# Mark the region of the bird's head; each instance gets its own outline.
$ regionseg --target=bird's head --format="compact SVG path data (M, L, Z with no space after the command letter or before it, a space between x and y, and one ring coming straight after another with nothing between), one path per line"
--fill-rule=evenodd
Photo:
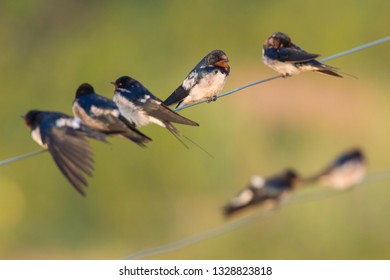
M228 69L229 67L229 60L226 54L226 53L221 50L215 50L211 52L205 57L205 64L207 65L211 65L222 68Z
M290 37L286 34L281 32L275 32L269 37L265 40L264 47L266 49L271 48L278 49L284 47L290 47L291 45L291 41Z
M31 128L36 124L38 120L38 116L40 115L41 111L35 110L31 110L26 114L21 116L24 120L26 125L30 128Z
M76 98L90 94L92 94L94 93L94 89L91 85L87 83L82 83L78 88L76 92Z
M121 88L124 89L135 86L137 83L138 82L134 79L128 76L123 76L119 78L114 82L111 83L115 86L115 89Z

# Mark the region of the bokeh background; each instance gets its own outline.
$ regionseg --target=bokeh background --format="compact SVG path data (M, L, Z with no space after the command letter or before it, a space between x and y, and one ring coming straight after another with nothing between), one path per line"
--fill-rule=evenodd
M0 259L118 259L144 249L165 244L229 223L221 214L221 207L244 187L252 175L272 175L288 167L295 167L303 176L318 171L339 153L351 147L362 147L369 160L369 172L390 169L390 105L389 82L390 43L387 43L333 60L329 64L358 77L340 79L315 73L306 73L292 78L276 80L241 91L210 104L204 104L181 111L183 115L200 123L199 128L176 126L186 135L214 155L212 159L192 144L188 151L166 130L153 125L141 129L154 140L145 150L122 138L110 138L110 145L92 142L96 162L94 176L90 180L86 198L81 197L61 174L48 153L3 166L0 171ZM389 35L389 18L390 2L384 1L170 1L67 1L51 0L23 1L3 0L0 4L0 132L0 160L40 149L32 140L20 116L31 109L54 110L71 114L71 106L76 88L83 82L90 82L100 94L110 97L114 94L110 82L122 75L129 75L139 80L163 100L176 88L200 59L213 49L223 49L230 58L231 74L225 87L226 91L276 74L261 63L262 42L275 31L284 31L304 50L328 56ZM149 257L162 259L390 259L390 197L389 180L377 180L352 191L310 202L287 205L271 215L214 238L171 252ZM313 186L311 191L322 191L321 186ZM262 209L255 209L243 214L247 216ZM295 195L300 195L306 190L297 190Z

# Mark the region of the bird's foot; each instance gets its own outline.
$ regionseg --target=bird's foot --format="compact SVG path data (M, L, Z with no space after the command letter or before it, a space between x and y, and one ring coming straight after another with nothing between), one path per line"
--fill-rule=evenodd
M213 96L207 99L207 103L214 102L216 101L218 97L216 95L214 96Z

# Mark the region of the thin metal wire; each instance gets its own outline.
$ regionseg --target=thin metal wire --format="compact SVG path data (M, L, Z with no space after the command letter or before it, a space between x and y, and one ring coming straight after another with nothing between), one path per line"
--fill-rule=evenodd
M0 166L3 165L17 161L23 159L31 157L42 153L47 151L46 149L42 149L42 150L35 151L30 153L18 156L1 161L0 162Z
M152 256L170 252L192 245L232 231L242 226L265 218L275 212L271 209L268 208L258 212L253 215L241 218L214 228L191 236L183 239L160 246L146 249L127 256L123 259L139 259ZM296 195L284 202L282 202L278 209L290 204L294 204L311 202L327 198L341 195L346 193L346 191L338 191L327 188L312 193L308 193L301 195ZM367 184L383 180L390 179L390 169L372 172L365 178L363 182L351 189L352 190L359 188Z
M346 51L335 54L321 60L319 61L321 62L325 62L329 60L337 58L348 54L362 50L370 47L390 41L390 36L388 36L383 38L382 38L372 42L359 46Z
M346 51L342 52L336 54L320 60L320 62L324 62L333 59L355 52L389 41L390 41L390 36L385 37L372 42L356 47ZM217 95L217 99L234 93L249 87L270 81L276 79L281 78L283 75L279 75L250 83L232 90L221 94ZM7 159L0 162L0 166L9 163L29 157L36 155L33 153L24 155L18 156L11 159ZM208 102L208 100L203 100L198 102L197 102L178 108L174 109L174 111L179 111L203 103Z

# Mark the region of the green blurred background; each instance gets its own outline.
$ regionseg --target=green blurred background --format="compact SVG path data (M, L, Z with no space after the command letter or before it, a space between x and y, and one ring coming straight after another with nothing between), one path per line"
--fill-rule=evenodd
M0 259L117 259L147 248L168 243L229 223L221 214L221 207L242 189L253 174L272 175L291 165L304 175L317 171L345 149L355 146L362 147L367 154L370 172L390 168L389 145L390 97L389 93L390 47L387 43L333 60L327 63L358 77L341 79L309 72L289 79L279 79L244 90L210 104L204 104L184 110L181 114L200 123L200 128L176 126L185 134L214 155L214 160L194 146L187 150L166 130L153 125L141 129L155 140L146 149L142 149L122 138L110 138L111 145L92 142L96 162L94 176L90 180L86 198L82 198L61 174L48 153L0 167ZM223 49L230 58L231 74L225 87L226 91L276 74L261 63L262 42L275 31L285 32L302 48L325 57L389 35L389 1L128 1L23 1L3 0L0 4L0 92L2 99L0 106L0 160L40 149L33 141L19 116L31 109L54 110L71 114L71 106L76 88L83 82L90 82L99 93L112 98L114 88L109 83L122 75L129 75L139 80L156 95L164 99L180 84L187 74L203 56L213 49ZM390 198L389 180L380 180L353 191L311 202L286 205L271 215L214 238L172 252L149 257L161 259L390 259ZM320 186L314 186L312 191L322 191Z

